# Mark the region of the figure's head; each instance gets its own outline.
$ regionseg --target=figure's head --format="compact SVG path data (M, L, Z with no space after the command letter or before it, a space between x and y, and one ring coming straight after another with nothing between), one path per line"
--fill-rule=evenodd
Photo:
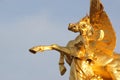
M85 35L89 34L89 32L93 32L93 29L90 23L90 19L88 15L86 15L86 16L79 21L80 22L75 23L71 23L69 24L68 29L69 30L73 32L80 32L81 35ZM92 33L90 33L90 34L91 34Z

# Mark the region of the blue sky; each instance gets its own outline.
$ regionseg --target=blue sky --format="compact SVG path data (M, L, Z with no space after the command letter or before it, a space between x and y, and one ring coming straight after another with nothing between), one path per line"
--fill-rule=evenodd
M59 73L58 63L59 57L59 53L55 51L47 51L43 53L39 53L35 55L32 54L27 50L33 46L37 45L41 45L46 44L44 45L55 43L59 44L63 46L70 40L75 38L78 35L67 30L67 27L70 22L76 22L83 17L89 12L89 0L0 0L0 51L0 80L52 80L68 80L69 76L69 69L68 65L66 65L68 70L66 74L65 75L61 77ZM115 51L120 53L120 24L120 15L119 17L120 11L120 0L114 0L116 1L110 0L102 0L102 1L104 5L105 9L109 16L116 32L117 38L117 45Z

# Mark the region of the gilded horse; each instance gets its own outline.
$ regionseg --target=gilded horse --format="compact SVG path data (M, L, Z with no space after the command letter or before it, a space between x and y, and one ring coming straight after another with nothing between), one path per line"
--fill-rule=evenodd
M113 53L113 55L109 55L107 54L103 51L99 49L98 50L93 46L97 45L97 43L103 40L105 35L103 30L101 30L98 32L94 32L94 30L89 21L90 19L88 15L78 22L73 24L69 24L69 25L68 29L74 32L80 32L80 33L76 38L75 40L69 41L66 47L60 46L56 44L53 44L48 46L42 45L44 46L36 46L30 49L30 52L35 53L40 51L41 52L47 50L55 50L61 53L61 54L65 56L63 57L60 58L61 65L63 62L62 58L63 59L65 57L66 61L71 67L70 76L70 80L88 80L86 79L92 80L94 79L99 80L103 80L101 79L108 80L116 80L120 79L119 74L120 74L119 70L120 64L119 65L120 59L120 55L118 54ZM65 68L63 67L62 67L63 69Z
M65 73L66 69L64 65L64 57L66 61L71 67L70 74L70 79L68 80L120 80L120 55L115 53L114 50L116 43L116 38L114 30L106 13L104 10L104 8L100 1L101 0L90 0L90 15L85 17L78 22L76 23L69 24L68 29L73 32L79 32L80 34L73 40L69 41L67 45L64 47L65 46L60 46L56 44L53 44L48 46L46 45L36 46L28 50L33 53L40 52L47 50L55 50L61 53L59 62L61 75L62 75Z

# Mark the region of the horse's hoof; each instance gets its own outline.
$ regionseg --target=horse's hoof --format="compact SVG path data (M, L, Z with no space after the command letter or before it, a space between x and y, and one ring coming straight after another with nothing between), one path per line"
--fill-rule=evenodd
M60 73L62 75L64 75L67 69L66 68L64 65L59 65Z
M61 71L61 75L64 75L66 71L66 68L65 68Z
M34 54L36 54L36 51L35 51L31 49L29 49L30 52Z

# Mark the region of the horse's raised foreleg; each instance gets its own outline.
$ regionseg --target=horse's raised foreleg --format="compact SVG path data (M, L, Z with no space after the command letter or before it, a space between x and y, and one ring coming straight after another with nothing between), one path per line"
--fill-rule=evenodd
M55 50L59 52L60 52L59 66L60 74L63 75L64 75L64 74L66 71L66 69L64 65L64 60L65 56L64 58L65 54L70 54L70 49L67 47L63 47L56 44L52 44L54 45L50 45L48 46L46 45L42 46L44 45L38 46L36 46L29 49L29 51L33 53L34 54L38 52L42 52L48 50Z
M65 75L64 74L66 71L66 67L64 65L64 57L65 59L64 55L65 57L64 53L60 53L59 66L59 70L61 75Z
M54 44L52 45L47 46L47 45L42 46L44 45L32 47L32 48L28 50L34 54L38 52L42 52L48 50L55 50L59 52L60 52L59 66L60 74L63 75L64 75L64 74L66 71L66 67L64 65L64 60L65 56L64 58L64 52L67 53L71 52L69 51L70 50L65 47L58 46L57 44Z
M29 49L30 52L34 54L36 54L38 52L42 52L46 50L52 50L52 46L46 46L40 45L42 46L35 46Z
M45 45L37 46L30 48L29 51L35 54L35 53L40 52L42 52L48 50L55 50L59 52L61 52L66 54L70 54L70 49L69 48L60 46L56 44L52 44L54 45L48 45L50 46Z

